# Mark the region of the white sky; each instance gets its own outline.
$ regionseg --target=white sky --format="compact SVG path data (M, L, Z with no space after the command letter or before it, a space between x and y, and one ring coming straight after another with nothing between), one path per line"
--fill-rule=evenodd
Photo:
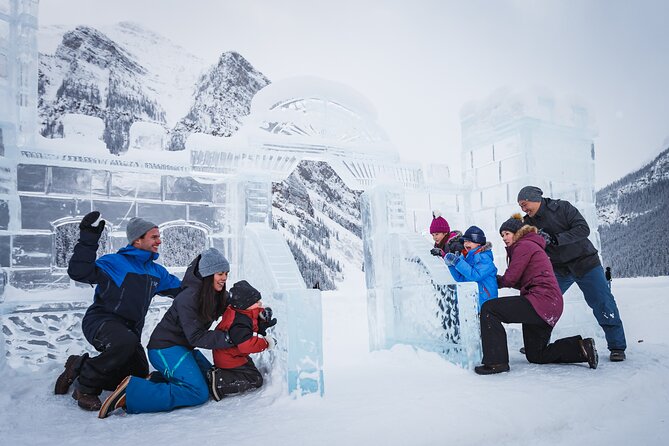
M379 119L404 159L459 165L460 155L460 109L467 101L484 99L497 88L505 86L520 89L543 85L559 96L578 97L587 104L597 123L597 188L602 187L648 162L669 144L669 1L584 0L546 1L518 0L483 1L413 0L339 0L327 2L311 0L201 0L128 0L102 1L80 0L40 0L40 25L99 25L127 21L137 22L167 37L192 52L214 63L223 51L236 50L273 81L300 75L312 75L347 84L366 96L378 109Z

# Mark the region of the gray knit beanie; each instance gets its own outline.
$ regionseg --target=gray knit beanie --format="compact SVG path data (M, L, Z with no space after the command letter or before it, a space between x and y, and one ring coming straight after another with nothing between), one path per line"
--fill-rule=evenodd
M230 266L228 261L221 252L214 248L209 248L202 252L198 268L199 273L202 278L212 275L218 272L230 272Z
M524 186L519 192L517 198L517 202L524 201L537 202L541 202L543 193L541 189L535 186Z
M157 225L151 222L141 218L137 217L132 217L127 225L126 232L128 242L132 244L136 240L141 237L147 232L152 229L158 227Z

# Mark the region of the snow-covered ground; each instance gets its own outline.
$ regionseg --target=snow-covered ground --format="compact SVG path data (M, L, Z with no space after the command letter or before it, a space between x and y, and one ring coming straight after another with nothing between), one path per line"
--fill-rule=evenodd
M669 333L665 326L669 316L669 277L614 280L613 285L627 333L629 359L622 363L609 363L603 335L596 339L601 359L598 370L591 370L585 365L530 365L519 352L511 351L511 373L482 377L444 361L438 355L399 345L388 351L368 352L367 341L366 298L361 274L340 291L323 293L325 386L324 398L312 395L297 399L281 394L281 385L274 383L254 393L168 413L132 415L117 412L107 419L99 420L95 413L81 411L71 397L53 395L53 383L63 366L54 365L35 372L5 368L0 381L0 436L2 445L131 444L265 445L439 445L443 444L548 445L665 445L669 434Z

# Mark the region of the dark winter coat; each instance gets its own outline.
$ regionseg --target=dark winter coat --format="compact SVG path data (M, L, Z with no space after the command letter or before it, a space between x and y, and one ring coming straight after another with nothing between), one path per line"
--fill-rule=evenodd
M510 262L504 276L498 276L498 287L509 287L519 289L521 296L527 298L538 315L551 326L555 326L563 311L563 298L548 257L545 251L545 239L537 233L537 227L526 225L518 230L513 236L514 243L506 248Z
M493 262L492 247L492 243L488 242L478 248L467 253L466 256L459 256L454 265L449 265L449 270L455 280L459 282L466 281L477 282L479 295L478 306L479 311L484 302L498 296L498 290L496 277L497 269Z
M175 298L171 306L156 327L151 335L147 348L152 349L162 349L174 346L183 346L191 349L196 348L212 349L219 348L224 349L232 346L226 332L214 330L210 330L212 323L221 316L224 309L223 304L208 320L203 320L199 313L199 296L203 282L203 280L196 271L201 256L197 256L188 267L182 282L182 290ZM227 302L228 293L224 290L224 301Z
M258 326L257 321L262 308L256 308L252 310L245 310L235 309L229 306L224 313L221 321L215 329L228 331L231 340L235 346L231 348L223 350L217 349L213 351L213 355L214 363L217 367L226 369L239 367L247 363L248 356L252 353L258 353L267 349L269 345L265 338L253 335L258 332Z
M68 276L75 281L97 285L94 294L94 302L87 310L82 321L82 331L87 340L92 343L98 329L104 322L112 320L122 323L134 332L140 339L149 305L154 295L176 296L180 289L180 280L171 274L161 265L154 262L158 257L157 253L138 249L130 245L120 249L117 253L105 255L96 260L99 235L85 231L81 231L79 242L75 245L73 254L68 264Z
M601 265L597 250L588 238L590 231L588 224L581 214L572 204L567 201L543 198L539 209L533 218L526 214L524 218L525 223L536 227L551 235L556 240L558 244L550 244L546 250L555 271L562 275L572 274L577 277L581 277L594 268Z

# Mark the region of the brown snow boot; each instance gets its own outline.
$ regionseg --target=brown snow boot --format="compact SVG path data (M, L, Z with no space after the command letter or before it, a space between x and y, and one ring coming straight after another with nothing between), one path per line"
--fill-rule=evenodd
M92 411L99 411L102 405L98 395L82 393L82 392L75 388L73 392L72 396L78 403L79 407L85 410Z
M87 353L83 355L70 355L66 361L64 368L65 369L57 378L54 389L55 394L60 395L67 393L71 385L79 374L79 371L84 360L88 358L88 354Z

